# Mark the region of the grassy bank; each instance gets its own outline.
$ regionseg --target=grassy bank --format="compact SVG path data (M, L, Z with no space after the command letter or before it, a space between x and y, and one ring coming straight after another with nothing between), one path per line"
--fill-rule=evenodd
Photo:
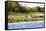
M33 18L23 17L19 17L19 15L9 15L8 18L8 22L18 22L29 21L37 21L44 20L44 18L38 17L40 18L36 17L38 18Z

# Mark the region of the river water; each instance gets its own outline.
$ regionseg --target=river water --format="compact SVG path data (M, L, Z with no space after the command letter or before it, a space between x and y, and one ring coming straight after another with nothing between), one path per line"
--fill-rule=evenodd
M8 29L15 29L26 28L40 28L44 27L44 21L32 21L28 22L20 22L12 23L8 23Z

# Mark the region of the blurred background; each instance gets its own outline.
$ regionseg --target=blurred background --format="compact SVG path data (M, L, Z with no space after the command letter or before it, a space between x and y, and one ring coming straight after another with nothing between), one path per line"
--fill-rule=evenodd
M44 4L34 3L30 3L18 2L8 2L8 21L11 22L15 22L28 21L44 21L44 15L45 11Z

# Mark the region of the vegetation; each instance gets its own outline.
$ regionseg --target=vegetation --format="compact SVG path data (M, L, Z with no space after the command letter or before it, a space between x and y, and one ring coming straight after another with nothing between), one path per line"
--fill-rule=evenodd
M8 22L16 22L29 21L36 21L40 20L38 21L43 20L45 19L41 17L35 17L37 18L31 17L33 18L28 18L28 15L35 14L44 14L44 7L37 6L32 8L30 7L26 8L28 7L20 6L22 5L18 3L20 2L8 2ZM21 17L21 16L25 16L26 17ZM43 10L42 11L42 9L43 9Z
M22 17L18 17L14 15L9 15L8 20L10 22L18 22L29 21L38 21L42 20L43 22L44 18L38 17L40 18L32 18Z

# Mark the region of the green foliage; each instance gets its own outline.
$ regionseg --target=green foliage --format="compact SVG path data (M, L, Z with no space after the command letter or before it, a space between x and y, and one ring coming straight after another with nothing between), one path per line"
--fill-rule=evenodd
M25 13L36 12L41 12L41 7L37 6L32 8L27 7L29 8L24 7L19 4L19 2L8 2L8 12L11 11L17 13Z
M30 7L24 7L19 4L19 2L8 2L8 22L16 22L29 21L35 21L40 20L44 20L44 18L33 18L23 17L19 17L17 16L22 16L25 15L23 16L30 14L30 15L33 14L43 14L44 12L44 7L37 6L32 8Z
M8 9L9 11L13 11L13 9L19 6L19 3L17 2L8 2Z

